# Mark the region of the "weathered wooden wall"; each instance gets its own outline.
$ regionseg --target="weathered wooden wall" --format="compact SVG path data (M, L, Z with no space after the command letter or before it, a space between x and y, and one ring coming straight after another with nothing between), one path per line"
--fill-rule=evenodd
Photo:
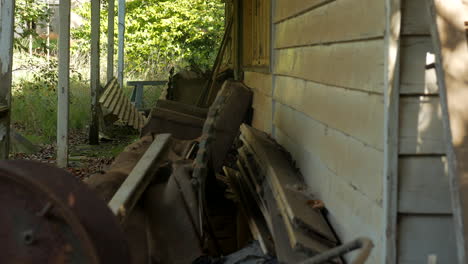
M426 263L430 254L437 255L437 263L457 263L457 258L449 186L449 179L447 173L446 149L443 132L441 107L434 64L434 53L429 28L429 22L427 14L426 1L422 0L402 0L402 16L400 78L399 137L398 181L397 230L397 263Z
M254 112L253 125L271 134L291 152L312 191L323 200L330 211L329 218L343 241L348 241L359 236L369 236L377 244L368 263L380 263L383 222L382 200L384 107L383 103L384 75L384 46L385 12L384 1L366 0L359 1L345 0L336 1L324 0L273 0L272 65L270 73L258 72L250 69L244 73L245 83L254 89Z

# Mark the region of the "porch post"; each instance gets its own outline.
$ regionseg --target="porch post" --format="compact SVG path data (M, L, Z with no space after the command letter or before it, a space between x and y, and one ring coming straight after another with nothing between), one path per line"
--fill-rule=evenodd
M68 126L69 118L69 84L70 52L70 0L61 0L59 4L59 22L58 59L58 100L57 123L57 166L63 168L68 166L68 134L69 124Z
M114 29L115 7L115 0L109 0L108 11L108 43L107 52L107 81L109 81L113 78L114 74Z
M123 88L124 76L124 57L125 25L125 19L126 5L125 0L118 0L118 82L120 86L120 88Z
M91 0L91 57L90 61L91 67L90 73L91 91L91 113L92 117L90 129L89 134L89 140L90 144L95 145L99 144L99 102L98 102L100 91L100 47L100 0Z
M7 159L9 154L10 142L10 118L11 96L12 68L13 46L14 18L15 0L0 0L0 159Z

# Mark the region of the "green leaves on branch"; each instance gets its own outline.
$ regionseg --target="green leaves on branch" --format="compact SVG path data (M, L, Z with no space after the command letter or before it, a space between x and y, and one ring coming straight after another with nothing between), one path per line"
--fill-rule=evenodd
M136 0L127 2L126 28L125 43L125 55L127 74L135 75L144 78L154 78L167 75L167 71L173 66L180 69L189 67L200 70L206 70L210 69L216 55L217 50L223 34L224 22L224 3L220 0ZM74 40L83 45L74 45L83 51L89 51L90 29L90 6L87 2L77 12L86 18L86 24L80 28L72 32ZM101 19L101 43L107 43L107 8L102 8ZM107 7L107 2L103 2L103 7Z
M39 48L43 49L47 48L45 41L38 38L39 36L36 31L36 27L45 27L47 22L50 20L50 16L51 12L47 5L45 1L31 0L16 0L15 13L15 38L14 45L15 49L27 51L27 47L24 43L24 38L25 39L31 36L36 41L35 44L39 46Z

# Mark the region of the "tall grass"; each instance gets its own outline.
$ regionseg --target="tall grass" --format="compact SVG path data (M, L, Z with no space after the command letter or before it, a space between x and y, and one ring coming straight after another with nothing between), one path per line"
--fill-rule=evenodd
M57 109L57 95L55 91L55 87L44 86L34 81L23 79L15 82L15 88L12 95L12 123L22 128L23 133L29 138L38 143L49 143L55 141L56 137ZM89 124L90 116L90 95L89 86L76 80L72 80L70 86L70 99L69 126L70 130L80 130L84 128Z
M36 55L30 56L21 52L14 53L14 66L11 119L13 124L20 128L22 133L36 143L47 143L54 142L56 137L57 107L57 95L56 90L58 78L57 73L57 59L52 57L48 60L43 56ZM70 122L69 126L71 130L76 130L84 128L89 123L90 99L90 95L89 86L83 81L81 81L81 74L73 72L73 77L70 83Z

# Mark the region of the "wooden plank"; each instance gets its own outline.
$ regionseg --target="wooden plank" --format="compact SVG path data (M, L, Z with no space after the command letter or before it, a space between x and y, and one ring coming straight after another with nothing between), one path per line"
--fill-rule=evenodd
M146 122L144 115L140 115L140 129L143 128L144 124L145 126L145 120Z
M98 101L100 96L100 46L100 0L92 0L91 3L91 42L90 73L91 99L91 123L89 131L89 141L91 145L95 145L99 144L99 105Z
M384 70L384 49L383 40L368 40L370 41L343 43L335 44L324 46L317 46L283 49L276 51L276 59L274 73L280 75L295 77L331 86L341 87L375 93L383 93L383 75L381 74Z
M140 129L141 125L141 117L140 119L141 114L138 110L137 114L135 124L133 127L133 128L138 129Z
M332 128L352 136L378 149L383 149L383 127L384 111L382 94L371 94L334 87L287 77L277 76L276 81L274 99L297 110L318 121L323 123Z
M151 182L155 171L153 171L155 162L163 152L170 139L170 134L158 134L154 140L142 157L135 166L117 191L114 195L109 203L109 206L113 212L121 222L124 222L131 212L133 208L147 187Z
M429 26L429 22L427 12L422 11L426 9L426 0L402 0L402 35L430 35Z
M414 36L410 37L408 36L402 38L401 45L401 83L400 94L407 94L419 95L428 94L439 94L436 75L434 64L435 62L435 58L433 54L432 42L430 36Z
M232 169L226 167L222 167L231 184L234 192L239 196L240 203L240 207L242 211L246 217L252 235L255 240L259 241L262 250L266 253L270 252L270 253L274 252L274 247L271 242L270 237L271 235L263 218L258 214L258 210L252 208L255 203L247 196L243 193L239 179L240 176L238 172Z
M328 3L334 0L277 0L276 4L274 19L274 23L302 13L317 7Z
M383 228L379 231L383 233L382 244L383 251L382 258L377 260L380 263L392 264L397 263L397 243L398 235L397 231L398 181L398 147L399 117L400 71L400 52L401 16L401 0L385 0L386 10L385 17L386 25L385 29L384 58L384 141L383 196Z
M114 115L119 116L119 115L123 108L124 102L127 99L125 95L124 96L122 92L122 95L117 103L115 108L113 112Z
M129 102L128 106L126 110L126 114L125 112L123 120L125 124L129 124L130 120L130 117L133 109L133 105Z
M438 97L427 96L401 97L400 111L399 134L399 154L445 154L446 152L441 112L440 101Z
M258 207L269 230L273 230L273 226L271 220L270 214L267 207L265 202L257 195L257 191L249 176L249 174L245 165L241 160L237 160L236 164L239 170L239 177L238 181L241 185L242 192L249 195ZM243 187L246 186L247 188Z
M119 93L121 93L121 92L119 88L116 84L111 87L110 86L110 90L109 94L106 99L102 105L106 108L109 108L111 104L112 104L116 97L118 97Z
M301 15L287 20L276 25L275 44L275 48L282 48L321 44L374 38L383 37L385 25L384 14L385 10L383 1L367 0L362 0L357 3L352 0L342 0L332 2L324 6L320 7ZM305 32L313 32L313 34L305 34Z
M5 106L10 110L11 104L11 93L12 75L13 53L14 29L14 20L15 0L1 0L0 3L0 75L0 105ZM0 160L8 159L10 147L10 113L0 116Z
M118 116L120 120L124 120L123 119L127 111L128 107L130 103L128 99L129 98L126 98L123 103L122 109L119 113L119 116Z
M131 105L130 112L129 116L128 123L129 126L133 126L134 123L135 111L134 105Z
M107 73L107 81L110 81L113 77L114 79L114 43L115 15L115 0L109 0L108 3L108 32L107 36L108 40L107 47L107 69L106 67Z
M275 139L290 152L306 181L308 186L313 194L324 202L329 213L327 217L330 222L342 241L349 241L359 236L365 236L371 238L376 244L369 259L368 263L381 263L381 258L383 238L383 220L384 216L381 201L374 201L348 181L352 177L346 176L337 176L326 167L318 157L304 149L302 144L297 144L294 142L279 129L275 129ZM381 178L377 177L369 176L368 179Z
M371 201L380 201L382 196L382 178L378 175L382 175L383 167L383 152L365 145L357 140L351 137L326 126L323 124L311 119L306 116L280 104L277 104L275 114L275 125L276 131L281 131L284 135L289 137L295 144L300 145L319 159L321 164L338 176L344 178L358 190L366 195Z
M416 157L407 156L399 158L399 184L398 207L398 211L402 213L435 214L448 214L452 213L449 186L449 182L447 170L447 163L445 157L430 156Z
M61 0L59 6L59 38L58 47L59 45L58 54L58 88L57 130L57 166L63 168L68 167L68 139L69 117L69 100L70 78L70 13L71 7L70 0Z
M438 263L458 263L456 256L456 249L455 236L453 228L453 221L451 216L425 215L402 215L399 220L399 235L398 250L399 254L397 263L403 264L426 263L427 259L429 255L437 255Z
M465 100L468 96L468 46L465 26L468 19L468 2L459 0L427 0L430 29L436 57L436 67L441 97L443 122L444 123L448 162L448 168L452 198L452 208L454 216L454 223L458 256L458 263L467 263L468 241L468 186L467 182L468 176L468 143L466 133L468 126L468 105Z
M138 125L139 113L137 109L135 109L134 114L133 127L134 129L138 129Z
M99 99L99 103L103 104L107 99L112 90L115 89L115 85L117 81L117 79L113 78L115 79L113 79L107 83L104 89L104 93L102 95Z
M124 95L120 88L119 90L116 90L116 94L112 101L111 102L109 106L108 110L112 112L114 111L117 105L117 104L122 97L124 97Z
M205 118L207 117L208 109L206 108L201 108L191 105L169 100L159 100L155 103L157 107L164 108L175 111L190 115L193 115L200 118Z
M278 203L278 207L284 207L284 214L295 227L307 228L310 232L314 232L333 242L334 237L322 214L318 211L313 209L307 204L307 200L299 197L294 189L297 186L302 186L303 182L298 177L297 173L292 168L288 160L270 140L266 138L266 135L259 131L245 125L241 125L241 138L245 144L249 145L259 160L259 165L262 169L274 195Z

